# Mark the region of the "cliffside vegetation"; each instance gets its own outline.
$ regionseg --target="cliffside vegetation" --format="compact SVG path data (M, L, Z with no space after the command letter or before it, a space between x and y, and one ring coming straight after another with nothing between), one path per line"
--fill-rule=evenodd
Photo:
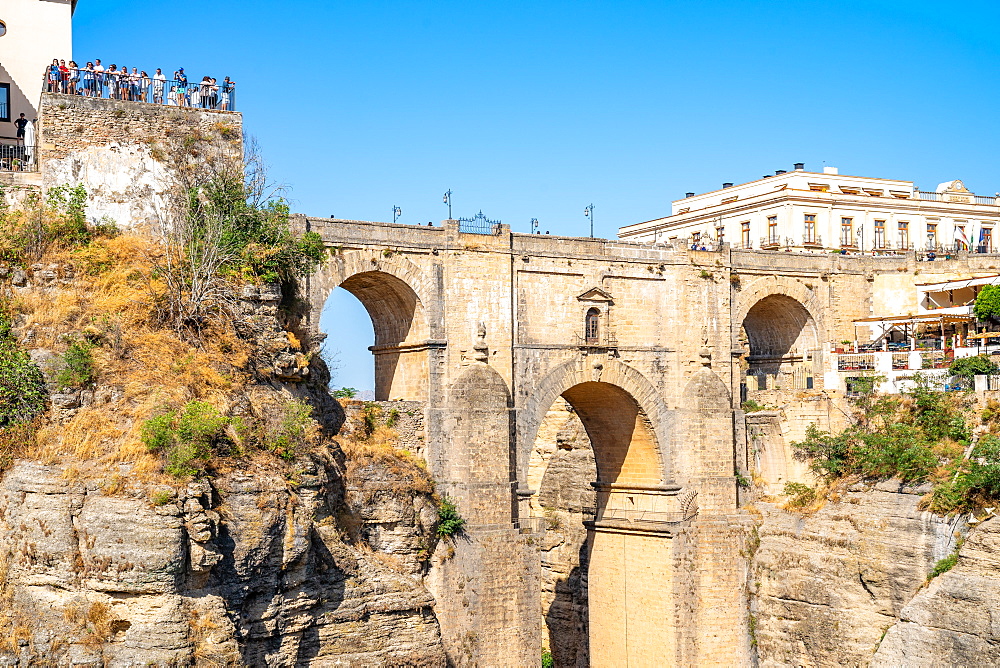
M897 478L908 484L930 483L934 486L924 502L928 509L938 513L965 511L1000 501L1000 405L991 405L979 412L968 394L938 391L919 378L913 390L905 395L883 395L873 392L877 380L872 378L864 391L852 400L852 425L837 434L821 431L810 425L804 441L793 443L797 458L808 461L811 470L828 483L849 478L875 480ZM799 506L812 498L797 487L790 492Z
M297 279L315 270L324 252L318 234L294 235L287 224L287 207L280 198L266 197L266 181L252 156L246 172L239 161L200 162L196 149L228 141L225 137L196 136L178 140L176 161L199 165L197 169L180 169L171 208L161 225L121 232L108 222L87 222L83 186L52 188L44 201L36 197L17 209L0 209L0 414L0 467L20 455L55 463L64 459L105 464L129 463L133 476L193 477L234 459L273 454L286 461L317 438L310 407L301 400L254 403L253 386L269 379L269 359L285 350L309 363L292 334L270 331L240 298L244 285L281 282L289 292Z

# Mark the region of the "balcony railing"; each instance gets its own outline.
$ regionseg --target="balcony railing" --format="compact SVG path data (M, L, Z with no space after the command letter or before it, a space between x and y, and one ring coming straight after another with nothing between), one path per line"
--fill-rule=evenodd
M972 193L939 192L915 191L916 199L932 201L986 205L993 206L1000 206L1000 198L993 196L979 196Z
M575 334L577 345L581 347L614 348L618 348L618 343L615 333L606 331L594 337L581 336L580 334Z
M803 235L802 244L804 246L809 246L822 247L822 240L821 235L815 234L810 235Z
M613 520L623 521L631 523L637 522L667 524L676 524L684 522L694 517L698 512L697 505L684 511L667 512L617 508L600 508L591 506L583 508L583 515L591 516L598 522Z
M73 69L56 80L51 79L47 70L43 80L43 90L47 92L87 97L159 104L173 106L232 111L236 109L235 82L212 82L160 79L147 75L110 72L97 73L81 69Z
M0 171L5 172L38 172L37 146L28 146L16 144L0 144Z

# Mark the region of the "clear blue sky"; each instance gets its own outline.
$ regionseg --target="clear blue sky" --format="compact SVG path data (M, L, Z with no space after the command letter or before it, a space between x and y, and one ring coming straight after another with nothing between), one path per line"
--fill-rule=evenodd
M190 78L232 76L238 83L238 102L246 130L257 137L276 178L290 185L293 209L312 215L390 221L392 205L403 207L402 223L426 223L447 217L441 193L453 189L456 217L480 211L525 232L533 216L554 234L588 234L583 208L593 202L598 236L614 237L619 226L665 215L673 198L717 188L725 181L743 182L801 161L810 169L836 165L844 173L912 180L928 190L943 181L961 177L973 191L992 194L1000 189L997 128L1000 104L1000 4L993 2L778 1L766 2L396 2L177 0L172 2L80 0L75 19L74 57L170 72L182 65ZM334 384L372 389L371 328L363 309L349 294L337 301L338 317L329 319L330 348L339 349L342 367Z

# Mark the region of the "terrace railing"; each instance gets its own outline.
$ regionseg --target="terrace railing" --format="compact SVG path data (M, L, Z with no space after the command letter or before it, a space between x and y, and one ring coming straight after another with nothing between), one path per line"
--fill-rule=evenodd
M43 90L47 92L97 98L158 104L173 106L232 111L236 109L235 83L218 82L213 85L181 80L159 79L149 76L121 75L117 73L94 73L83 70L71 70L69 77L54 81L50 80L47 74L43 79Z
M37 146L28 146L16 144L0 144L0 172L38 172L38 165Z
M915 191L916 199L922 200L986 205L993 206L1000 206L1000 198L993 196L981 196L970 193L940 192Z

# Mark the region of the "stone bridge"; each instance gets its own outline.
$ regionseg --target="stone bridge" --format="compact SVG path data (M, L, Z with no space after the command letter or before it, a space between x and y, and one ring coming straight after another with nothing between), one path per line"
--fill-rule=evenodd
M739 475L748 476L746 436L740 398L742 377L756 366L776 373L790 366L820 369L826 342L852 335L852 319L872 313L872 259L743 251L691 251L609 240L514 234L505 226L493 235L462 233L456 220L426 227L294 216L295 227L321 233L331 257L308 284L313 340L321 340L320 313L332 289L343 286L361 301L371 315L375 333L376 400L415 400L425 404L426 459L441 492L455 499L469 526L453 557L431 573L438 614L450 655L481 666L537 665L540 647L539 559L529 511L528 467L537 432L552 404L562 397L582 420L598 463L587 535L590 657L591 665L738 665L750 657L745 575L747 522L740 513ZM822 374L809 377L809 387L822 387Z

